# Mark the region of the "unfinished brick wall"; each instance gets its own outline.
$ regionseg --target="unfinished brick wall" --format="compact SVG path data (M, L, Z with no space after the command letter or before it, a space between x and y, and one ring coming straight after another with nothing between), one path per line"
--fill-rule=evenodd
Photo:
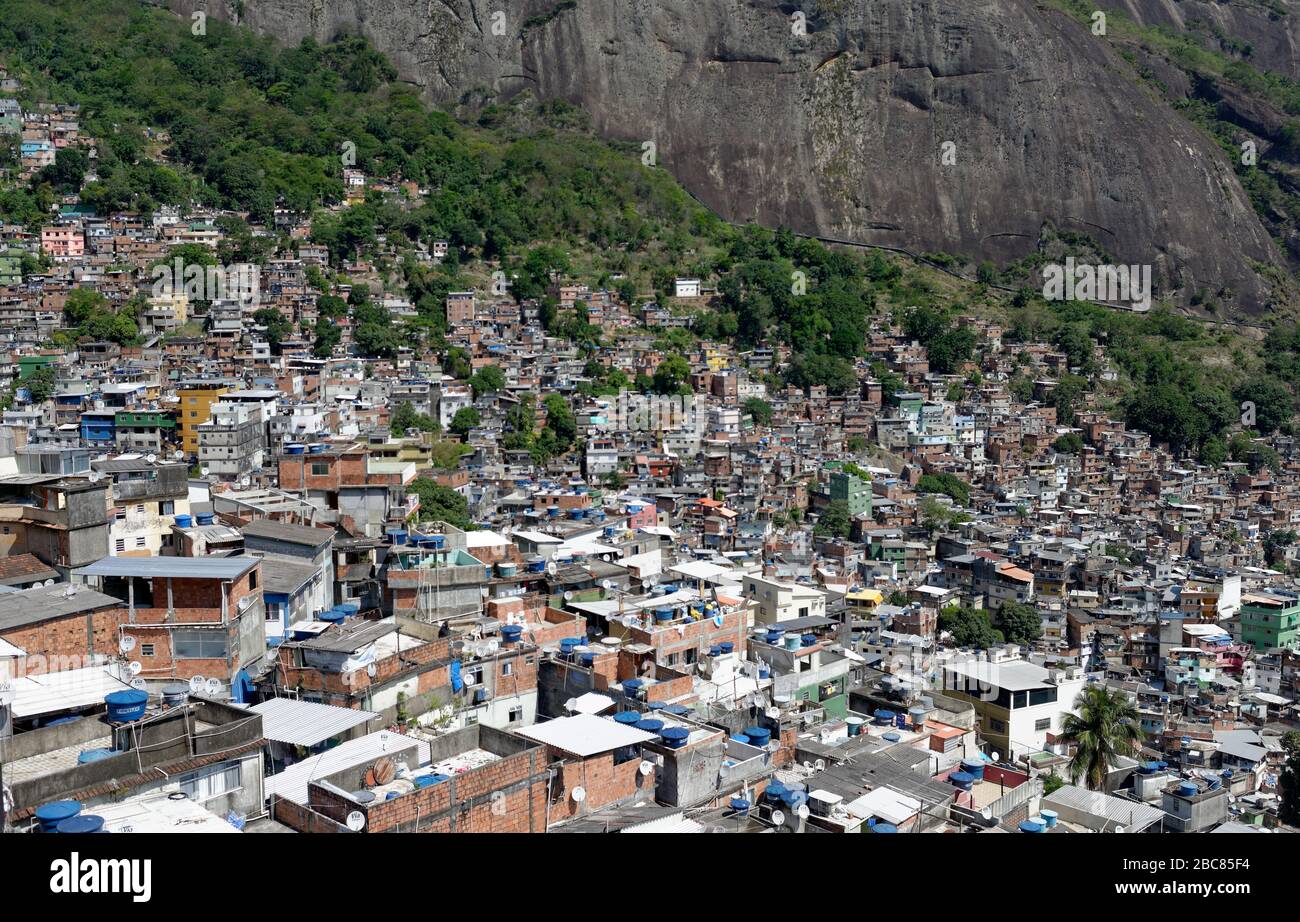
M86 613L79 613L45 620L38 623L0 632L0 637L25 651L29 657L42 657L47 661L46 671L81 667L80 657L96 654L115 655L119 652L119 627L127 620L127 611L124 607L109 606ZM29 668L35 668L36 663L29 660Z
M560 750L551 750L552 759L569 759L558 767L555 780L552 786L551 822L572 818L639 795L653 798L656 782L655 770L646 775L640 773L640 756L615 765L613 753L605 753L578 760ZM586 798L580 803L572 798L573 790L578 787L584 788Z

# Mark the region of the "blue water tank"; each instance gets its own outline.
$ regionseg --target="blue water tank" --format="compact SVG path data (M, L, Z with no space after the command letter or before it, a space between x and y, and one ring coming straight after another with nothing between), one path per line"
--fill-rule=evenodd
M214 515L211 513L198 513L196 517L197 524L200 526L211 526L214 522Z
M731 741L748 745L750 744L750 740L748 736L744 734L734 734L730 736Z
M402 529L388 529L386 534L391 544L396 545L405 545L407 540L407 532Z
M1184 782L1179 785L1178 791L1180 795L1187 797L1194 797L1198 792L1198 788L1194 783L1188 782Z
M654 616L656 621L663 622L672 621L674 614L674 609L666 606L654 609Z
M877 822L870 826L872 834L896 834L898 830L894 824Z
M810 633L802 635L800 639L802 647L814 646L817 642L817 635Z
M501 626L500 631L502 644L506 646L511 646L519 642L522 632L522 626L507 624Z
M321 612L317 617L317 620L333 624L342 624L346 618L346 614L337 610L335 607Z
M98 833L103 830L104 821L102 817L88 814L80 814L59 822L56 827L56 832L64 834L77 834Z
M191 527L193 523L193 519L191 515L185 514L179 514L175 516L175 525L180 528L187 529Z
M883 738L886 742L895 743L900 741L901 737L899 733L892 731L883 734Z
M742 813L747 813L750 808L750 802L746 799L742 797L731 798L730 804L731 808L737 812Z
M1045 829L1045 824L1039 821L1028 819L1019 823L1019 828L1021 832L1034 834L1043 833Z
M664 728L664 721L655 719L644 719L637 721L634 725L636 728L645 732L657 734Z
M961 761L961 770L970 775L978 782L984 778L985 764L981 759L968 758Z
M768 745L772 733L766 728L756 726L746 728L743 732L749 739L752 745L762 748Z
M636 697L639 693L644 684L643 680L634 678L622 682L622 687L625 695L629 697Z
M563 656L571 656L575 648L581 644L580 638L563 638L560 642L560 651Z
M69 800L62 800L45 803L35 810L35 817L43 832L53 832L60 822L76 816L81 812L82 806L80 802Z
M686 705L678 704L670 704L663 708L665 713L676 716L684 716L690 713L690 709Z
M294 455L300 455L305 453L306 448L304 444L298 443L288 443L285 447L287 454Z
M877 709L874 713L875 722L879 725L890 725L894 722L895 716L895 711L884 709Z
M1043 809L1039 814L1048 830L1057 824L1060 815L1055 811L1048 809Z
M617 713L614 717L615 722L626 725L634 725L643 719L640 712L630 710Z
M143 717L146 711L148 699L148 692L141 690L131 689L111 693L105 696L108 720L112 723L123 723L138 720Z
M714 645L710 647L708 655L714 657L721 655L722 653L721 645Z
M687 728L681 727L667 727L660 731L660 735L666 745L670 748L676 749L683 747L687 742L690 732Z
M957 771L950 774L948 779L950 783L964 791L970 791L975 779L968 773L961 771Z

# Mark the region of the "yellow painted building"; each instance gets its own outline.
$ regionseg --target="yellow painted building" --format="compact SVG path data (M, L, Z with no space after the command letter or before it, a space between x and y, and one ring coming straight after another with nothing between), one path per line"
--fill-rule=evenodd
M231 389L224 383L191 382L178 388L177 426L183 451L190 456L196 455L198 447L197 436L197 427L211 419L211 407L225 394Z

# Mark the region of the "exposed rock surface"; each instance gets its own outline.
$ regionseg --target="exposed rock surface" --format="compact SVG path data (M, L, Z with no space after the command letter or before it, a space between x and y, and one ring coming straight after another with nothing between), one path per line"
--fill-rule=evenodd
M473 105L528 89L545 98L562 98L584 107L605 136L656 144L658 158L692 193L725 216L854 240L1007 261L1033 250L1044 223L1088 233L1118 262L1154 265L1158 294L1187 298L1202 287L1242 310L1260 310L1271 296L1252 267L1281 259L1221 153L1208 139L1139 84L1127 63L1077 21L1027 0L894 0L782 3L771 0L489 0L244 0L163 0L178 13L200 8L241 22L290 44L309 34L324 42L343 32L364 34L432 101L444 106ZM1114 0L1142 17L1216 3ZM790 18L797 8L807 10L807 35L795 35ZM941 162L948 141L955 164Z

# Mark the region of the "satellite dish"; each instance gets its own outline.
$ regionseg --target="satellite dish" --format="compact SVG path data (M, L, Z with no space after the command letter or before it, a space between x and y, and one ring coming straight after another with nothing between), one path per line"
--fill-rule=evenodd
M814 770L818 772L825 771L826 767L825 760L821 759L817 759L813 764Z
M606 579L601 582L601 587L607 591L611 591L615 589L616 585L612 580Z
M648 760L642 760L638 769L639 773L643 776L647 776L653 771L654 763Z
M147 455L145 460L150 464L154 464L157 460L157 456L152 453Z
M0 707L8 707L16 699L16 692L13 685L9 682L0 683Z
M223 686L219 680L213 678L206 681L205 689L210 696L214 696L218 695L222 692Z
M586 799L587 793L583 787L579 786L572 789L571 796L574 801L578 803L582 803Z
M133 676L139 675L142 670L142 664L138 661L133 661L129 663L129 668Z
M120 638L119 647L122 653L125 654L130 652L136 647L136 639L130 635L124 635Z
M781 749L781 745L779 741L775 740L771 740L767 745L768 751L772 753L776 753Z
M777 825L784 825L786 817L784 813L778 809L771 812L771 821Z
M209 475L209 467L201 467L200 470L201 475L205 477Z
M808 819L807 818L811 812L807 804L800 804L796 809L796 814L800 820Z
M565 591L563 595L564 600L567 602L572 600L575 594L571 591Z
M203 692L206 682L205 676L195 675L189 681L189 685L191 693L199 694Z
M184 458L184 453L182 450L178 449L173 452L173 458L180 459Z
M715 626L721 628L724 624L724 615L720 612L712 619Z
M144 679L135 676L130 683L131 687L137 690L146 690L147 684Z
M779 719L781 713L779 708L775 707L767 708L765 712L766 716L772 719Z
M346 818L346 824L349 829L354 832L360 832L366 825L366 815L360 811L351 811Z

